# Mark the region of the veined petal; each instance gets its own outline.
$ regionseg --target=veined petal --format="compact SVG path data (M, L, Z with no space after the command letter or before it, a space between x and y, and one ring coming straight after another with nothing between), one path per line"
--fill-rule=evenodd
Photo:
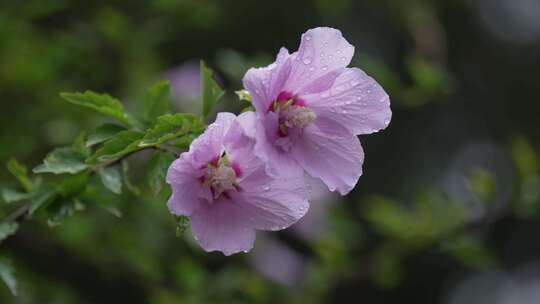
M317 86L309 85L313 82L316 81L325 75L339 69L346 67L350 62L354 53L354 47L345 40L339 30L326 27L321 27L308 30L302 35L301 42L298 51L290 56L293 63L289 78L285 86L285 90L297 94L302 94L304 91L309 92L317 91ZM322 91L326 84L332 82L318 81ZM327 77L336 77L333 73Z
M262 169L254 172L240 183L241 190L234 199L238 201L238 206L245 215L245 217L252 227L261 230L280 230L288 227L296 222L305 215L309 207L308 201L310 193L310 187L303 177L289 178L269 178L263 167Z
M196 240L205 251L220 251L227 256L236 253L244 251L249 251L253 246L255 238L255 230L247 225L243 213L234 204L237 202L220 201L206 208L201 208L190 217L190 221L193 233Z
M214 158L222 153L223 149L223 140L232 123L236 118L235 114L224 112L217 114L215 122L209 125L203 134L193 141L191 144L189 152L192 156L194 161L201 164L205 164L209 162Z
M273 176L282 176L295 177L303 175L303 171L299 164L291 157L290 151L286 151L276 145L278 125L277 114L272 112L258 118L258 123L256 127L256 141L254 149L254 154L264 162L268 173Z
M317 117L323 117L331 120L350 130L354 134L367 134L376 132L387 127L391 119L392 113L391 113L389 97L383 89L376 81L361 70L357 68L347 68L338 76L333 84L329 89L317 94L311 94L302 96L306 103L317 115Z
M200 170L192 165L190 158L191 155L184 153L181 157L172 163L168 170L166 180L171 186L172 190L172 194L168 201L167 205L171 213L178 215L190 216L196 209L200 207L200 201L199 197L202 190L203 190L198 180L200 174Z
M364 154L358 138L340 125L330 120L322 118L318 118L315 122L304 130L303 136L298 138L293 147L292 152L293 156L311 176L321 179L328 187L331 191L338 190L343 196L353 189L362 173L362 166Z
M252 68L248 70L243 79L244 88L249 91L252 97L252 103L258 112L266 112L270 105L277 97L280 92L283 88L289 76L291 68L291 64L289 58L290 56L286 48L281 48L278 54L275 62L266 67L260 68Z

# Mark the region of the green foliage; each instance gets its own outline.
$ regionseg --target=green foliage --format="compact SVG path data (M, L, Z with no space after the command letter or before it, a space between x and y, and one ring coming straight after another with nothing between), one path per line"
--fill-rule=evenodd
M100 94L90 91L86 91L83 93L61 93L60 96L69 102L80 106L92 109L100 113L114 118L128 126L132 126L132 121L124 111L124 107L119 100L107 94Z
M62 93L62 97L70 102L93 110L116 119L126 126L121 126L110 123L103 124L91 131L87 138L84 132L80 132L70 147L56 148L45 157L43 163L34 168L32 172L39 175L35 178L29 177L27 168L13 159L8 162L7 168L19 182L22 189L2 187L2 199L17 208L8 221L0 222L0 241L17 231L18 224L15 220L35 217L40 220L45 220L50 227L58 225L78 211L84 210L86 203L93 202L119 218L123 214L101 189L108 189L110 194L122 195L124 185L134 195L141 196L141 188L130 181L128 164L125 158L134 153L145 149L154 152L150 157L148 172L145 177L150 191L154 194L166 195L165 178L169 166L176 156L176 152L186 148L206 127L200 118L188 113L169 114L170 86L167 81L157 83L148 90L143 100L145 104L140 113L128 114L118 100L106 94L101 95L90 91L83 93ZM213 88L208 96L215 97L216 88ZM211 88L214 83L206 79ZM54 175L42 175L45 173L53 173ZM95 173L100 183L93 177Z
M148 174L147 178L149 186L151 190L155 195L161 192L165 183L165 179L167 172L168 168L172 162L176 158L172 155L167 153L159 152L154 155L150 161L148 170Z
M191 114L183 113L179 113L175 114L169 114L158 117L156 125L151 129L148 130L138 145L140 147L154 146L163 143L172 139L184 136L190 134L198 134L202 132L204 128L204 125L200 119Z
M175 217L177 229L176 227L176 233L177 237L180 237L185 231L189 226L189 218L185 216L177 216Z
M33 173L46 173L61 174L66 173L73 174L78 173L84 170L88 167L85 163L85 155L81 153L75 149L70 147L66 147L62 148L57 148L47 155L43 162L43 164L39 165L33 169Z
M2 199L7 203L11 203L20 201L25 200L31 197L31 193L20 192L14 189L9 188L6 188L2 189Z
M171 102L170 89L171 91L170 84L166 81L160 81L151 87L147 92L144 99L144 106L142 118L143 121L147 127L151 127L155 122L159 116L166 114L170 112L170 100Z
M9 236L14 234L17 230L19 226L17 222L12 222L2 221L4 222L0 222L0 243L4 240Z
M86 143L86 147L91 147L97 144L99 144L111 138L121 131L126 130L123 127L113 124L106 123L98 127L89 133Z
M118 166L111 166L102 168L98 171L102 182L105 187L111 191L116 194L122 194L122 177L120 172Z
M8 259L4 258L0 258L0 277L5 284L9 289L11 293L15 296L17 295L17 281L14 275L14 268L12 264Z
M202 116L205 117L210 113L215 105L224 94L225 93L216 82L213 78L213 74L212 70L207 67L203 61L201 61L200 65L200 69L202 92L202 104L203 102Z
M7 164L7 168L10 173L17 179L23 188L27 191L31 191L32 189L32 183L29 178L27 174L27 167L21 164L15 159L11 159Z
M93 155L86 159L86 162L93 165L117 159L131 153L141 149L139 146L140 141L143 137L144 133L137 131L129 130L121 131L111 138L104 142L103 146L96 151Z
M430 191L419 193L414 200L412 206L408 208L391 199L379 196L370 198L366 208L365 217L374 227L380 233L388 237L405 242L414 246L423 246L446 236L458 229L462 226L464 211L460 204L448 200L439 193Z

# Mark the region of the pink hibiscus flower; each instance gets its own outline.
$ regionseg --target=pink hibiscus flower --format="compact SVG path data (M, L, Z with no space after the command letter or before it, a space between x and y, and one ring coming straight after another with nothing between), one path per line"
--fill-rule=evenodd
M245 135L246 130L254 129L255 114L251 112L238 116L228 113L219 113L214 124L213 122L202 135L192 142L189 152L184 153L172 163L168 171L167 180L173 191L167 206L172 214L189 216L194 237L205 251L220 251L227 255L251 249L255 238L255 230L280 230L292 225L307 212L310 188L302 177L284 178L267 175L263 162L253 154L254 143L252 139Z
M251 93L258 120L254 137L257 138L254 153L265 162L269 173L273 175L284 174L292 176L300 176L304 170L313 177L320 178L331 191L337 190L344 195L353 189L361 175L364 155L357 135L373 133L385 128L389 124L391 117L389 97L376 81L358 68L346 68L354 55L354 47L345 40L339 30L328 28L315 28L303 33L299 50L291 55L285 48L281 49L274 63L264 68L251 68L243 79L244 87Z

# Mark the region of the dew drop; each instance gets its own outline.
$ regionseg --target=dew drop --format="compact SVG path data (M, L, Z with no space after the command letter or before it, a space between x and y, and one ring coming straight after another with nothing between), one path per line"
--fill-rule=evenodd
M269 191L271 188L268 186L264 186L266 187L263 187L264 192L265 191Z
M390 119L388 118L387 117L384 121L385 126L388 126L390 122Z
M334 58L333 57L333 55L329 54L328 57L330 59Z
M341 59L342 61L346 61L346 57L342 56Z
M310 41L311 40L311 36L310 35L306 35L305 38L306 41Z
M341 54L342 51L341 50L337 50L337 54Z
M323 71L326 71L328 68L328 66L326 65L322 67Z
M309 68L310 71L314 71L315 70L315 66L314 68L313 66Z
M303 63L306 65L310 64L312 61L313 60L309 57L305 57L303 60Z

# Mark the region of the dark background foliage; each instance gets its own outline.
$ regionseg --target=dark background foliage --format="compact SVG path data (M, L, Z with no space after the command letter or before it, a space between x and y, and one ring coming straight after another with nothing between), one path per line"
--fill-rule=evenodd
M344 199L323 195L312 203L324 205L303 229L266 235L260 234L253 252L230 257L202 251L191 239L190 232L175 236L176 223L165 208L166 194L154 196L144 187L148 157L143 153L130 158L131 176L144 192L140 197L125 191L120 195L95 190L83 209L53 228L44 220L32 219L22 222L18 232L0 243L0 276L8 282L14 274L18 295L14 298L7 287L0 286L0 303L397 303L536 303L540 297L540 244L537 232L540 228L539 124L540 5L536 0L374 1L333 0L299 1L257 1L239 0L61 1L5 1L0 4L0 161L5 164L12 155L33 169L54 146L69 145L79 133L105 120L61 100L58 92L90 89L118 96L129 110L138 108L137 100L154 80L169 79L175 93L175 110L200 112L197 63L202 58L216 71L218 80L228 92L218 109L238 112L243 107L232 92L241 88L241 78L248 67L269 64L281 45L296 51L301 33L310 28L323 25L339 28L357 50L352 63L374 76L391 96L393 118L388 130L361 138L366 154L364 174L355 190ZM16 183L6 170L0 170L0 185L10 187ZM0 216L5 217L15 209L12 204L0 203Z

